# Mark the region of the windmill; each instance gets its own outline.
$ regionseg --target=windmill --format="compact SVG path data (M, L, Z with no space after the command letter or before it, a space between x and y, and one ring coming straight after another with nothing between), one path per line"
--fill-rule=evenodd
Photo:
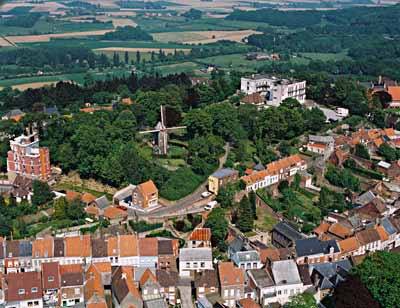
M155 143L157 144L157 149L154 151L159 155L167 155L168 149L168 133L175 130L184 129L186 128L186 126L172 127L168 128L167 126L166 117L165 107L161 105L160 108L160 115L161 120L157 123L156 128L152 130L138 132L141 134L156 134L156 139Z

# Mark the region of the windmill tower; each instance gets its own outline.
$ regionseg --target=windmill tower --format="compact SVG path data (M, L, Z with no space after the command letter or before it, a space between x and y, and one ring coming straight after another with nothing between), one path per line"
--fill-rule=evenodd
M155 152L159 155L167 155L168 149L168 133L172 131L186 128L186 126L172 127L168 128L167 125L165 107L161 105L160 108L160 120L157 124L154 130L142 131L138 133L143 134L150 134L148 133L156 134L156 140L157 148Z

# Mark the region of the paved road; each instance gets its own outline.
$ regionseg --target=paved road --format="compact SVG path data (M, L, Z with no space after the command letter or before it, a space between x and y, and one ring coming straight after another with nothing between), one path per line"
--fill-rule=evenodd
M190 284L188 286L186 285L182 285L178 286L179 292L180 292L181 306L183 308L194 308L193 302L192 299L192 292Z
M137 217L144 216L158 218L166 216L177 215L181 215L189 213L194 213L201 212L207 203L213 199L211 198L202 198L201 194L208 189L207 188L208 180L206 180L191 194L179 200L172 202L165 202L167 207L162 207L151 212L150 213L136 212ZM219 168L222 168L226 161L230 150L230 146L227 142L224 147L225 152L223 156L219 160Z

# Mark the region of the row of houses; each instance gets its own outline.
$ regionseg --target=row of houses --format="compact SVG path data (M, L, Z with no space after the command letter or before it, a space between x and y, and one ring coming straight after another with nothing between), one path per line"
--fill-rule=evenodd
M307 167L307 163L300 155L296 154L270 163L266 165L265 169L257 171L248 170L246 175L240 178L246 185L245 192L256 191L259 189L265 188L278 183L283 180L288 180L301 171L306 171Z

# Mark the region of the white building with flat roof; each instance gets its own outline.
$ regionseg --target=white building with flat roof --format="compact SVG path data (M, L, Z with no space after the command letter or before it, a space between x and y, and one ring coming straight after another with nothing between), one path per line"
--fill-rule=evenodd
M265 75L260 75L259 74L241 78L241 92L250 95L256 93L258 93L264 96L266 101L266 104L270 106L279 106L285 99L289 98L293 98L298 100L302 105L305 101L306 97L306 81L300 81L292 79L284 79L273 76Z

